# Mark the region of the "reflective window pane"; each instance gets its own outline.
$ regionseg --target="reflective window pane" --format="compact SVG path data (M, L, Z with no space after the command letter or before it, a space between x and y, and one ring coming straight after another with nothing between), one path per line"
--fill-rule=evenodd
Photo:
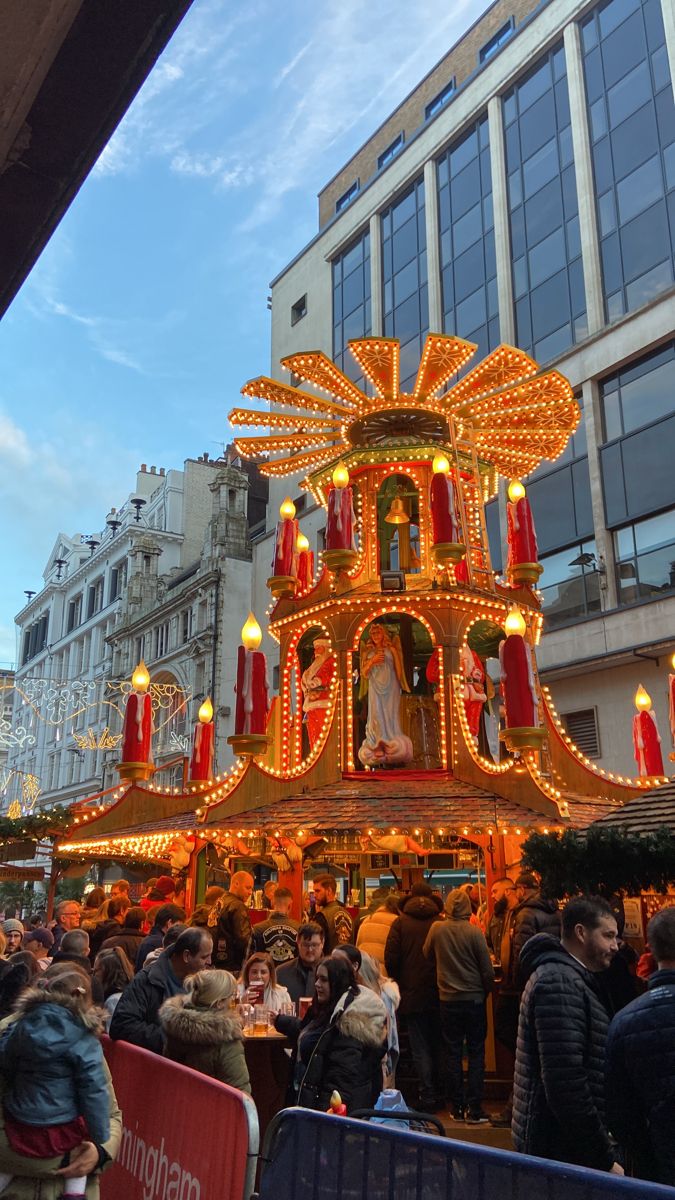
M370 299L371 288L370 271L370 246L369 233L367 229L353 244L332 262L333 300L333 358L337 366L341 369L360 386L366 384L347 346L348 341L352 338L362 337L371 333Z

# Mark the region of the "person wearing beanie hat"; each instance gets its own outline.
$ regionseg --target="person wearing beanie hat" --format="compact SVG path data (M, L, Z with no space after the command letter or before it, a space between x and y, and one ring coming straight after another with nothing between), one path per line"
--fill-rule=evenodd
M174 880L169 876L163 875L158 878L154 889L161 894L164 899L174 894L176 889Z
M424 955L435 962L440 1002L441 1031L446 1054L447 1093L453 1118L472 1124L485 1124L489 1119L482 1109L484 1078L484 1050L487 1031L486 999L494 984L494 973L485 938L480 929L470 923L471 902L467 892L457 888L449 894L445 902L446 920L431 924L423 949ZM465 1090L462 1062L463 1044L467 1042L468 1072Z
M25 930L21 921L17 919L11 918L4 921L2 925L2 930L6 940L6 955L9 955L21 949Z

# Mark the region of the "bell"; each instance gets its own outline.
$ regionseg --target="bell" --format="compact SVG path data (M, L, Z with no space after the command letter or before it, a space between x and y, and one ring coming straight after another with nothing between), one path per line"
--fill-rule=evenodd
M410 518L405 511L403 500L399 497L395 497L392 501L390 509L384 518L387 523L398 525L408 523Z

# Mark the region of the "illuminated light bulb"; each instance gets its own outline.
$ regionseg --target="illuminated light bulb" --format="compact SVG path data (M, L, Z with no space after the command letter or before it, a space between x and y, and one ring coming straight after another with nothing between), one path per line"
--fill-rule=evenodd
M149 687L150 681L150 676L147 668L142 658L134 671L132 677L132 687L137 692L145 693Z
M671 656L670 661L671 667L675 672L675 651Z
M296 548L299 553L309 550L310 543L306 535L300 532L296 539Z
M201 705L198 711L198 719L203 724L207 724L212 721L214 713L213 706L210 697L207 697Z
M512 605L504 623L504 628L507 635L517 635L524 636L526 629L526 623L522 614L517 605Z
M335 488L345 488L349 483L350 478L348 470L344 464L340 463L335 468L332 474L332 481Z
M242 642L246 650L257 650L262 640L262 631L252 611L251 610L241 632Z
M434 474L448 474L450 470L450 464L448 459L443 453L437 453L434 457L432 464L432 470Z
M642 684L640 684L634 696L634 702L635 706L638 711L649 711L652 706L652 702L651 698L645 689Z
M280 506L279 514L282 519L293 519L296 514L296 508L290 497L286 497Z
M510 481L508 488L508 496L510 501L514 503L525 497L526 491L525 487L519 479L515 478Z

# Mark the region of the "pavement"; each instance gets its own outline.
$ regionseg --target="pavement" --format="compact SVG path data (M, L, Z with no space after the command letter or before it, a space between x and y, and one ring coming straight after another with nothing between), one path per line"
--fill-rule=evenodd
M448 1138L504 1150L513 1150L510 1128L496 1128L489 1124L473 1125L454 1120L446 1110L435 1114L440 1118ZM494 1116L499 1109L486 1106L485 1111Z

